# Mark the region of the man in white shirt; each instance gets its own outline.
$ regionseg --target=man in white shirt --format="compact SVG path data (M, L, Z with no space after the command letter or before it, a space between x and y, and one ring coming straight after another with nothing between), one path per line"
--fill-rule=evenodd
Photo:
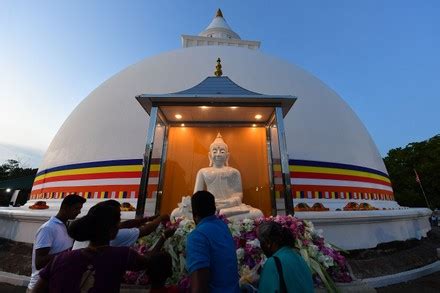
M28 288L28 293L32 290L37 282L39 277L39 270L48 264L52 260L54 256L66 250L71 250L73 243L73 239L68 236L66 225L67 221L75 219L81 211L81 209L86 200L85 198L75 194L70 194L63 199L60 209L55 217L54 215L37 230L33 247L32 260L32 273Z

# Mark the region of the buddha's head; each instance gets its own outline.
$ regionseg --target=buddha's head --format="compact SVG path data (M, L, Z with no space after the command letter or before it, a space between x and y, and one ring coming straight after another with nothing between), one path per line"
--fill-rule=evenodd
M219 168L226 166L228 166L229 153L227 144L224 142L220 133L218 133L216 138L210 146L210 150L208 155L209 157L209 166L211 167L213 166Z

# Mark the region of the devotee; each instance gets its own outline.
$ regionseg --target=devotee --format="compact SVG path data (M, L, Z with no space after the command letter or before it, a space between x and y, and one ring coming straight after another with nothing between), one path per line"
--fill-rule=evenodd
M196 224L196 228L189 234L187 240L186 263L187 269L191 279L191 292L239 292L239 279L235 245L231 234L226 224L215 215L216 209L214 196L209 191L197 191L191 198L191 203L193 218Z
M264 253L268 258L263 267L259 283L259 292L314 292L312 276L311 272L308 266L301 256L294 249L294 244L295 240L293 234L287 229L282 227L279 223L273 222L266 222L259 225L257 232L261 247Z
M90 241L89 246L83 249L68 251L57 256L40 271L40 278L33 292L37 293L42 292L119 292L121 280L126 270L136 271L141 270L148 270L153 264L150 259L152 254L142 256L135 251L128 247L113 247L109 245L111 240L116 237L120 220L120 209L110 205L101 203L94 206L87 215L71 223L68 230L70 235L76 240L83 241ZM166 230L159 241L161 246L165 240L173 234L173 230Z
M66 224L68 220L73 220L80 214L82 207L86 200L85 198L75 194L70 194L65 197L62 202L59 210L57 214L53 216L38 229L35 238L32 255L32 272L28 288L28 292L31 291L37 282L39 277L39 270L52 260L54 256L66 250L71 249L74 241L68 234Z
M129 220L120 223L118 232L116 238L111 241L110 244L112 246L133 246L139 238L146 236L155 231L161 222L169 222L169 215L155 215L155 216ZM72 249L74 250L84 248L88 246L88 241L75 241ZM120 208L121 204L115 200L107 200L100 203L103 204L110 205L115 207Z

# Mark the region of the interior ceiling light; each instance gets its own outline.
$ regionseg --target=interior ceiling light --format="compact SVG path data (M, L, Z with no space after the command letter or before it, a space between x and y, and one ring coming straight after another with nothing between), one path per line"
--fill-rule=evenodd
M201 109L208 109L210 107L206 106L200 106Z
M256 124L252 124L252 127L256 127L257 125Z
M176 114L175 117L177 119L181 119L182 117L182 115L180 114Z
M184 127L186 125L183 123L182 122L181 127Z
M259 120L263 117L262 116L261 114L257 114L256 116L255 114L255 119Z
M231 106L230 108L234 110L238 108L237 106Z

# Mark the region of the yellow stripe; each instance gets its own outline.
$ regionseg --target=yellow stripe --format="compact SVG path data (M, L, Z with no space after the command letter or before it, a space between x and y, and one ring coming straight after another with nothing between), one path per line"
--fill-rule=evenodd
M123 198L123 191L120 191L118 197L119 198Z
M126 172L141 171L143 166L139 165L125 165L123 166L110 166L102 167L86 168L74 169L59 171L52 172L38 176L35 180L37 181L42 179L45 178L49 178L58 176L73 175L88 174L101 173L122 172Z
M377 174L360 171L342 169L334 168L316 167L304 166L298 166L290 165L289 168L290 172L305 172L320 173L331 174L348 175L364 177L381 180L386 182L390 182L390 180L386 177Z
M153 164L151 165L150 166L150 171L160 171L160 164Z
M281 165L277 164L275 165L273 165L273 171L277 172L281 172Z

